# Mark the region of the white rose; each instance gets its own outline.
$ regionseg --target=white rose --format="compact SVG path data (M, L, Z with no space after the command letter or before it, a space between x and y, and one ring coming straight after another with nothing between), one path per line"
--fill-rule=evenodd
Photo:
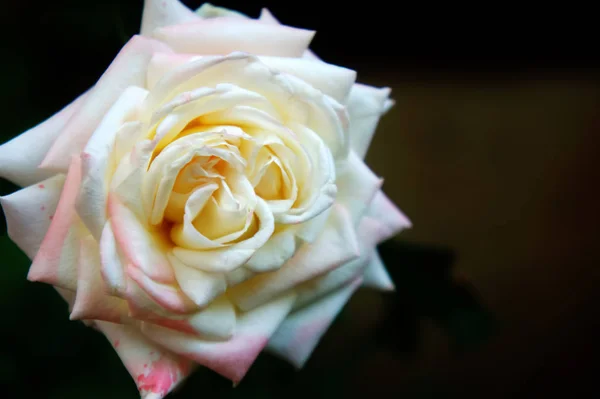
M1 199L11 239L33 260L28 279L54 285L70 305L71 319L82 320L106 334L145 398L162 398L184 379L196 364L205 366L238 383L264 348L301 367L341 308L360 284L386 290L394 288L377 253L376 245L411 224L380 190L382 181L362 162L380 116L391 106L389 91L355 83L356 72L323 62L307 49L314 32L280 25L266 9L257 21L235 12L206 5L194 13L177 1L147 0L145 5L140 36L132 37L96 84L59 113L0 147L0 175L25 188Z

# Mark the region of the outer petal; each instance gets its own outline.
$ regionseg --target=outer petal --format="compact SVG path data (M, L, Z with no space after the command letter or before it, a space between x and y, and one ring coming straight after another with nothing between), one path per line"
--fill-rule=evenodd
M27 187L6 196L0 198L1 203L7 222L8 235L30 259L34 258L49 228L58 204L65 180L65 175L61 174L42 181L38 184Z
M266 23L275 25L279 25L281 24L270 11L266 8L262 8L261 13L259 17L259 20ZM320 60L310 49L306 49L302 57L306 59L315 60Z
M178 25L160 28L154 31L153 36L169 45L177 52L184 53L215 55L224 55L237 51L241 51L258 55L269 55L289 57L300 57L308 46L315 32L307 30L283 26L268 25L252 19L242 19L234 17L219 17Z
M63 171L67 169L70 157L81 152L93 132L108 110L125 89L130 86L137 86L144 87L148 62L154 52L169 52L170 50L165 44L155 40L135 35L122 49L110 66L87 95L78 112L73 115L46 155L40 167L56 171Z
M142 16L141 29L140 34L146 36L150 36L154 29L165 26L179 24L201 19L197 15L178 0L146 0L144 3L144 7Z
M150 338L166 348L193 360L198 363L210 368L216 372L231 380L236 384L242 379L279 325L289 312L295 297L295 293L291 292L262 306L241 315L236 326L236 334L229 340L220 342L203 340L167 329L146 323L142 324L142 332Z
M115 140L120 129L128 120L133 118L139 105L141 105L148 92L140 87L131 86L125 90L119 98L108 111L87 143L81 155L83 176L80 194L77 203L77 210L78 214L97 240L100 239L102 229L107 220L106 213L106 200L108 192L108 184L105 178L114 166L111 158L115 147Z
M388 273L383 262L376 249L371 256L363 277L363 285L372 288L384 291L394 291L395 287L393 282Z
M303 282L327 272L359 256L357 239L350 217L345 209L338 205L334 205L327 225L321 235L314 243L306 244L284 265L277 271L260 274L230 289L227 294L241 310L248 310L267 302L272 298Z
M413 227L410 221L381 190L380 190L375 196L367 212L365 217L376 223L378 227L375 229L376 243L380 243L394 236L404 229Z
M357 153L359 157L364 158L367 152L381 116L390 108L393 103L388 97L391 91L391 88L378 88L362 84L355 84L351 90L347 105L350 121L350 133L352 149Z
M348 160L348 164L338 176L336 182L338 189L338 193L336 200L347 208L351 215L354 224L357 225L364 214L371 205L373 198L380 189L384 181L377 177L373 172L357 155L354 151L351 151Z
M267 350L287 360L297 368L302 368L324 334L355 291L361 285L361 278L359 277L321 300L294 312L287 317L269 341Z
M7 179L20 186L30 185L50 177L56 173L38 167L55 140L74 114L79 110L87 95L87 93L80 96L53 116L41 123L0 146L0 176Z
M273 69L298 77L341 103L345 103L356 78L356 72L346 68L323 62L299 58L268 56L259 56L258 59L263 63ZM148 67L148 78L147 82L149 90L153 87L159 79L169 71L186 62L204 57L199 55L187 54L157 53L152 58Z
M176 355L150 342L133 327L110 323L97 320L96 325L107 338L118 354L127 370L135 381L142 399L162 399L189 375L192 369L192 364L186 359Z
M237 11L222 7L215 6L209 3L205 3L195 11L197 15L203 18L227 17L250 18L244 14Z
M77 281L77 261L79 253L79 241L86 233L74 210L74 206L81 180L81 166L79 157L73 157L58 205L48 230L34 259L28 274L28 280L42 282L76 291Z
M70 318L71 320L82 319L93 319L111 322L119 324L129 322L128 309L127 302L122 299L108 295L106 292L100 271L101 267L99 249L98 245L92 237L88 236L80 242L80 255L78 260L77 285L77 291Z

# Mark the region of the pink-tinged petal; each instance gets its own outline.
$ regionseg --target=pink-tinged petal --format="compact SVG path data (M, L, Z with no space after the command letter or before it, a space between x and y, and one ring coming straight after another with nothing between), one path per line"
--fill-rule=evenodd
M42 282L76 291L77 283L77 262L79 254L79 239L88 234L76 214L74 206L81 180L81 165L79 157L73 156L71 162L61 196L50 226L33 261L28 274L28 280Z
M362 84L355 84L350 92L347 104L347 107L350 119L350 133L352 149L357 153L359 157L364 158L370 145L380 119L383 114L394 104L388 98L391 92L391 88L379 88Z
M291 313L284 321L269 341L267 350L285 359L298 368L302 368L323 336L352 295L360 285L362 279L359 277L350 283L327 296L321 300Z
M145 98L148 92L144 89L133 86L126 89L108 111L92 135L81 154L82 166L82 180L80 192L77 202L77 211L79 216L86 225L95 238L99 240L103 227L106 222L106 201L108 186L106 179L108 172L114 170L115 160L111 159L113 155L117 135L121 127L130 119L134 118L137 110Z
M42 181L38 184L32 185L0 198L0 202L6 218L8 235L31 260L35 257L49 228L58 204L65 180L65 175L60 174Z
M110 323L97 320L96 324L98 328L107 338L119 356L124 365L134 380L143 399L161 399L174 389L191 373L193 365L189 360L165 350L151 342L134 327Z
M149 277L140 269L129 263L126 267L127 276L146 292L151 299L168 311L178 314L186 314L198 308L181 290L177 285L164 284L154 281Z
M168 329L147 323L143 323L141 328L143 333L151 339L167 349L184 356L211 369L234 382L234 384L239 383L267 343L273 333L288 314L295 298L295 294L291 292L251 311L240 315L238 319L234 335L231 339L224 341L214 341L204 340Z
M111 224L115 239L119 249L127 260L127 262L150 278L158 283L170 284L176 282L175 277L170 264L164 253L166 248L163 248L163 243L157 241L154 235L145 229L130 209L127 208L115 195L111 193L108 198L108 213L111 220Z
M130 321L128 315L128 309L127 302L122 299L108 295L100 272L101 265L99 253L99 247L93 237L89 236L81 240L80 245L80 255L78 260L77 285L77 291L72 311L71 310L70 320L93 319L122 324Z
M105 225L102 233L99 245L100 265L100 273L105 284L106 291L109 295L113 295L125 298L127 290L127 279L125 273L125 266L118 248L116 240L110 220Z
M150 36L154 29L165 26L172 25L194 21L200 19L197 15L178 0L146 0L144 3L140 33L144 36Z
M287 57L300 57L309 45L315 32L307 30L285 26L277 26L266 24L256 20L227 17L220 17L160 28L153 32L154 37L164 42L177 52L182 53L217 55L225 55L233 52L240 51L258 55L269 55Z
M222 340L231 338L233 334L236 324L236 312L234 306L225 296L221 296L212 302L204 309L188 316L178 317L173 316L171 317L161 316L154 313L137 309L135 311L136 318L142 321L164 327L184 333L194 335L203 339L213 339Z
M227 8L215 6L209 3L205 3L194 12L198 15L203 18L227 17L248 18L248 16L242 13Z
M356 226L371 204L374 197L383 184L383 180L373 173L373 172L357 155L353 150L349 155L347 165L337 177L336 182L338 189L337 201L345 206L351 214L354 223Z
M48 119L0 146L0 176L20 186L27 186L48 178L55 174L55 172L37 168L55 140L71 118L80 108L88 93L80 96L60 111Z
M379 255L377 250L374 250L370 258L369 262L363 276L363 285L367 287L383 291L395 291L395 286L387 271L384 263Z
M223 273L212 273L199 270L186 265L170 254L169 259L173 268L176 278L182 290L194 303L200 307L206 306L215 298L226 290L227 284Z
M281 25L281 24L270 11L266 8L262 8L261 13L258 19L263 22L274 25ZM306 49L301 58L312 60L320 60L310 49Z
M303 245L289 261L278 270L260 274L228 290L228 295L236 306L245 311L252 309L266 302L301 283L323 274L359 256L358 244L355 230L348 212L341 205L334 205L327 224L320 237L312 243Z
M369 208L364 216L377 222L378 226L375 233L376 237L376 245L394 236L403 230L412 227L412 225L410 221L385 194L380 189L374 197Z
M80 154L92 134L108 110L126 88L130 86L144 87L146 76L147 65L153 53L158 51L163 52L171 51L165 44L155 40L135 35L122 49L110 66L87 95L80 108L71 118L46 155L40 166L48 170L63 171L67 169L70 156Z

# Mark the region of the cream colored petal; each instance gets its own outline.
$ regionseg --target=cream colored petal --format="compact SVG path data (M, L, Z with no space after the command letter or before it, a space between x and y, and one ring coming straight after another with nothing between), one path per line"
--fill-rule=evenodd
M178 0L145 0L144 3L141 26L141 35L149 37L156 28L194 21L200 19L197 15Z
M385 265L376 249L371 256L363 277L363 285L367 287L383 291L394 291L395 287L393 282L387 271Z
M73 115L79 110L87 95L86 92L48 119L5 143L0 146L0 176L20 186L27 186L51 177L56 172L38 168L54 141L65 127Z
M232 17L218 17L179 25L169 26L157 29L153 33L153 37L167 44L177 52L184 53L215 55L225 55L237 51L241 51L258 55L269 55L291 57L300 57L309 45L315 32L307 30L285 26L278 26L268 25L252 19L243 19Z

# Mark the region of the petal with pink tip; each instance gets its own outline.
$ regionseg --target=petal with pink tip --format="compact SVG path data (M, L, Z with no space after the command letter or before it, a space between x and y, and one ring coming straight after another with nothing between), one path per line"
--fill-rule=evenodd
M323 336L352 295L362 282L360 277L350 283L327 296L319 301L291 313L284 321L269 341L267 350L287 360L297 368L302 368Z
M193 365L189 360L165 350L151 342L134 327L121 325L97 320L96 324L98 328L107 338L119 356L124 365L134 380L143 399L161 399L174 389L191 373Z
M75 213L74 206L81 180L81 165L79 157L73 156L71 162L61 196L50 226L33 261L28 274L28 280L42 282L76 291L77 283L77 263L79 252L79 240L84 236L89 234Z
M155 28L194 21L200 19L197 15L178 0L146 0L144 3L141 26L141 35L149 37Z
M49 228L58 204L65 180L65 175L60 174L42 181L38 184L32 185L0 198L0 202L6 218L8 235L31 260L35 257Z
M85 93L48 119L0 146L0 176L20 186L27 186L48 178L55 174L55 172L37 168L43 159L55 140L72 117L79 110L88 93Z
M288 314L295 298L295 294L292 292L280 297L249 312L242 313L238 319L234 336L226 341L208 341L160 327L147 323L143 323L141 328L143 333L151 339L169 350L186 357L217 372L237 384L244 376L264 347L273 333Z
M179 25L169 26L157 29L153 33L153 37L164 42L177 52L184 53L218 55L225 55L233 52L240 51L258 55L268 55L288 57L300 57L307 48L315 33L314 31L284 26L269 25L253 19L242 19L233 17L218 17Z
M411 228L412 226L411 222L385 194L381 190L376 193L370 206L365 215L368 218L374 221L378 224L375 234L377 238L376 241L376 245L394 236L406 228Z
M370 145L380 119L389 109L394 102L388 98L391 91L389 87L379 88L362 84L355 84L350 92L347 105L350 121L350 133L352 149L357 153L360 158L364 158Z
M88 140L108 110L126 88L130 86L144 87L147 65L153 53L158 51L163 52L172 51L165 44L155 40L140 36L134 36L122 49L110 66L87 95L80 108L71 118L46 155L40 166L46 169L57 171L63 171L67 169L70 156L81 153Z
M122 324L130 321L128 315L128 309L127 302L122 299L108 295L106 292L100 271L101 265L98 245L93 237L89 236L81 240L80 245L80 255L78 260L77 283L77 291L72 311L70 316L70 320L93 319Z
M393 282L387 271L385 265L376 249L371 256L368 264L363 276L363 285L367 287L383 291L394 291L395 287Z
M320 236L312 243L303 245L290 260L278 270L260 274L228 290L228 295L231 299L240 309L247 311L267 302L276 296L290 289L303 282L323 274L359 256L358 244L355 230L348 212L341 205L334 205L327 224Z

